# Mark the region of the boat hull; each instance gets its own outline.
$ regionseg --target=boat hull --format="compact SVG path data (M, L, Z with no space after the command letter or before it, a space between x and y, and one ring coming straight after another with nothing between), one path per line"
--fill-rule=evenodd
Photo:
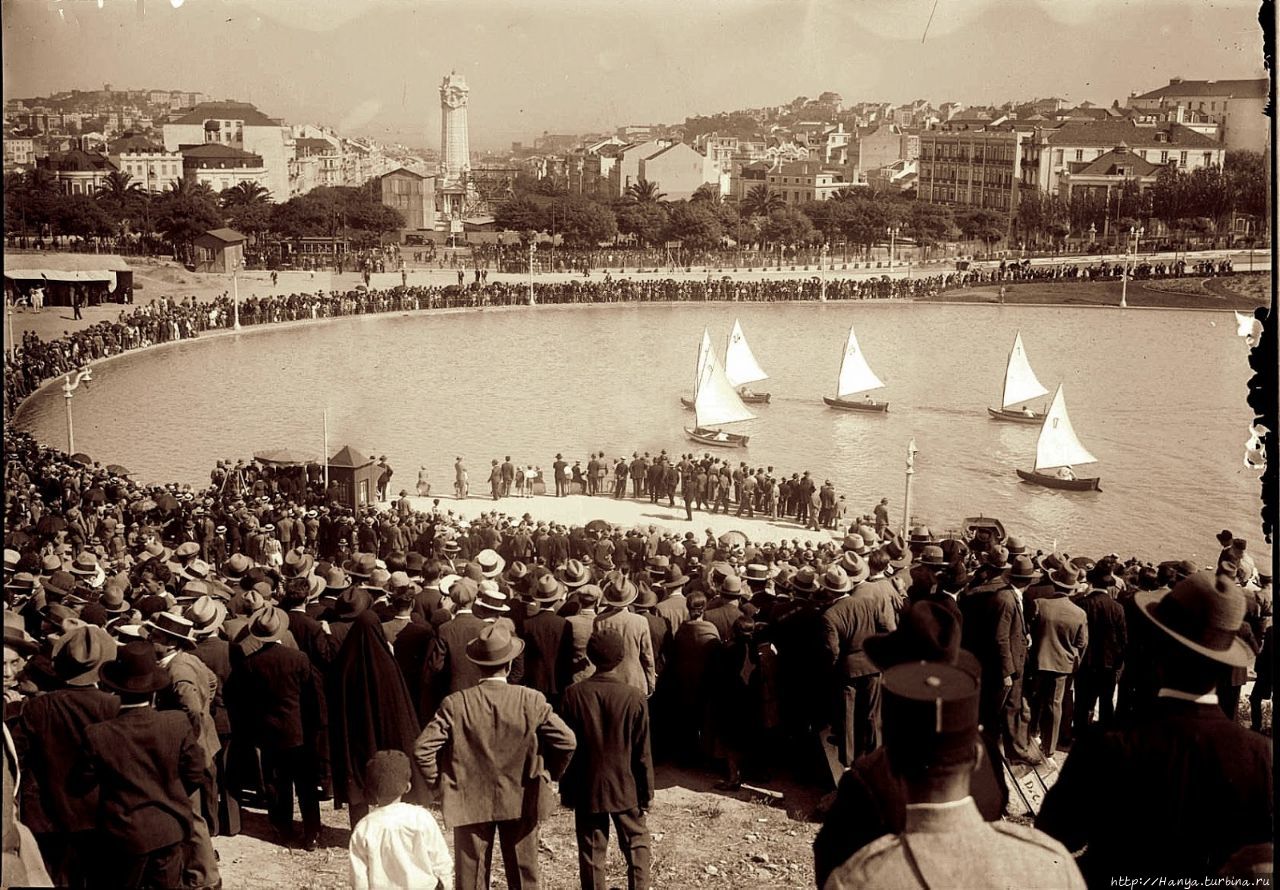
M771 393L748 393L739 395L745 404L766 404L770 402ZM685 409L690 410L694 409L694 400L683 397L681 397L680 402Z
M1062 479L1054 475L1016 469L1017 475L1024 481L1053 489L1073 491L1100 491L1100 477L1080 478L1070 480Z
M847 401L823 396L823 401L827 406L841 410L872 412L888 412L889 402L865 401Z
M724 432L720 430L700 428L684 428L686 435L691 439L702 444L717 447L746 447L749 436Z
M1010 411L1002 409L996 409L989 407L987 409L991 418L997 420L1032 425L1039 425L1043 423L1044 417L1044 413L1032 413L1031 417L1016 411Z

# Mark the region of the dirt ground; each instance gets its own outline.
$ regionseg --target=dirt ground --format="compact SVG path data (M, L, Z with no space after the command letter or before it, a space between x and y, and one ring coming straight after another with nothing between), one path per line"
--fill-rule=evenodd
M1238 274L1229 278L1162 280L1149 282L1129 281L1125 298L1127 305L1134 308L1248 310L1270 304L1271 276L1269 272L1251 274ZM1033 282L1006 286L1005 304L1039 304L1119 306L1123 284L1118 281L1083 282ZM939 302L996 303L999 299L999 286L984 286L944 292L934 299Z
M659 767L657 775L659 789L647 822L652 835L652 887L657 888L743 887L796 888L812 886L812 842L819 824L805 821L817 801L817 790L786 788L781 802L747 790L730 795L713 790L714 776ZM272 888L276 890L325 890L348 887L347 813L322 804L323 846L311 853L272 844L265 814L245 810L242 833L235 838L215 838L224 886L231 888ZM578 887L577 855L572 812L562 808L541 826L540 882L547 888ZM615 842L609 857L610 887L626 887L625 864ZM495 852L493 889L507 888L499 853ZM438 809L432 809L437 821L445 828ZM445 829L445 837L452 849L451 832Z

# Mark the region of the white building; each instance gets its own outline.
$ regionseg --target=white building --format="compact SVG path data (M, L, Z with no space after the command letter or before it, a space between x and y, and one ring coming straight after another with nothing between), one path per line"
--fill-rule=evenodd
M259 157L265 172L257 181L270 190L274 201L284 201L290 194L290 162L294 160L295 144L290 128L279 121L268 117L247 102L204 102L172 118L163 125L164 147L167 151L178 151L185 147L215 144L236 149Z

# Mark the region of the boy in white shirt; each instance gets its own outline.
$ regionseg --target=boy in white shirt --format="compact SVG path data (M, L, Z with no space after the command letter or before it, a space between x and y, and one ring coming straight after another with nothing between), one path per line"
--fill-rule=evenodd
M383 750L376 753L367 766L366 788L371 789L374 804L352 832L349 845L351 884L357 890L429 890L452 887L454 882L453 862L438 824L426 808L402 802L401 797L411 788L410 763L406 753L396 750Z

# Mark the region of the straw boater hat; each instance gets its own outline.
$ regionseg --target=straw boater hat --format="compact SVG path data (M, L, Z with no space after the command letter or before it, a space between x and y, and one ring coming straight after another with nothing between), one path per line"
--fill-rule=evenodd
M466 645L466 657L475 664L483 666L497 666L509 663L521 654L525 646L524 641L513 635L503 622L485 626L476 638Z
M496 581L487 578L479 583L479 595L475 605L497 612L509 612L510 608L505 594L501 592Z
M215 634L223 624L227 615L227 608L221 601L207 595L197 599L184 610L183 616L192 623L195 635L199 638L209 637Z
M160 633L166 640L176 641L185 647L193 646L197 642L194 624L184 617L161 611L143 623L153 636Z

